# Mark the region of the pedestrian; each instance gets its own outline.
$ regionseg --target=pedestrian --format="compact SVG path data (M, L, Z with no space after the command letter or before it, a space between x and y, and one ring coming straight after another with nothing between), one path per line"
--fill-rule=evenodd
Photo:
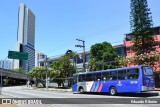
M32 84L30 80L29 85L29 87L32 87Z
M27 81L27 87L29 87L29 81Z
M31 80L30 82L31 88L33 84L33 80Z

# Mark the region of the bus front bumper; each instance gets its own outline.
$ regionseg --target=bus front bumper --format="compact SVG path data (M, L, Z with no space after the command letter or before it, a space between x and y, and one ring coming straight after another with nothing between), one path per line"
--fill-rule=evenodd
M155 87L150 87L142 86L142 91L153 91Z

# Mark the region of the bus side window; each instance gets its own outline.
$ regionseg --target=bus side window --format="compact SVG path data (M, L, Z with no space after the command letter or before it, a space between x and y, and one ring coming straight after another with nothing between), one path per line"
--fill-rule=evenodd
M139 75L140 74L135 74L134 77L134 79L138 79Z
M85 74L82 74L82 80L81 78L82 81L80 82L84 82L85 80Z
M114 77L110 76L109 80L112 80L113 78Z
M101 73L93 73L93 80L96 81L100 81L101 79Z
M78 75L78 82L81 82L81 75Z
M93 78L92 74L86 74L86 81L92 81L92 76Z
M103 81L108 80L109 80L109 72L102 72L102 80L105 80Z
M74 75L73 78L73 84L76 84L77 82L77 75Z
M119 70L118 73L118 79L121 80L127 79L126 72L126 70Z
M139 75L139 69L135 68L133 69L131 69L127 70L127 75L129 78L127 79L138 79Z
M110 74L110 80L117 80L117 71L111 71Z
M84 74L80 74L78 77L78 81L80 82L84 82L85 80L85 75Z

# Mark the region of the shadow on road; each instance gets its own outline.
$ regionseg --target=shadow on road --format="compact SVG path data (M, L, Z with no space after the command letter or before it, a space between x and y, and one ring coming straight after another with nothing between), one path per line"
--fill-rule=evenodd
M141 93L119 93L115 96L128 97L150 97L159 96L159 93L157 92L145 92ZM83 94L88 95L105 95L106 97L106 95L110 96L110 94L108 93L103 93L89 92L85 93L87 92L83 93ZM79 94L81 93L76 93Z
M152 92L148 93L122 93L117 95L122 97L124 96L125 97L150 97L159 96L159 93L157 92Z

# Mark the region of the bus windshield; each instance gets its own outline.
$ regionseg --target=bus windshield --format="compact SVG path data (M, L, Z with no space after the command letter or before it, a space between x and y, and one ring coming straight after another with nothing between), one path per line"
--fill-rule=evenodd
M153 71L152 67L143 67L143 71L146 76L152 76L153 75Z

